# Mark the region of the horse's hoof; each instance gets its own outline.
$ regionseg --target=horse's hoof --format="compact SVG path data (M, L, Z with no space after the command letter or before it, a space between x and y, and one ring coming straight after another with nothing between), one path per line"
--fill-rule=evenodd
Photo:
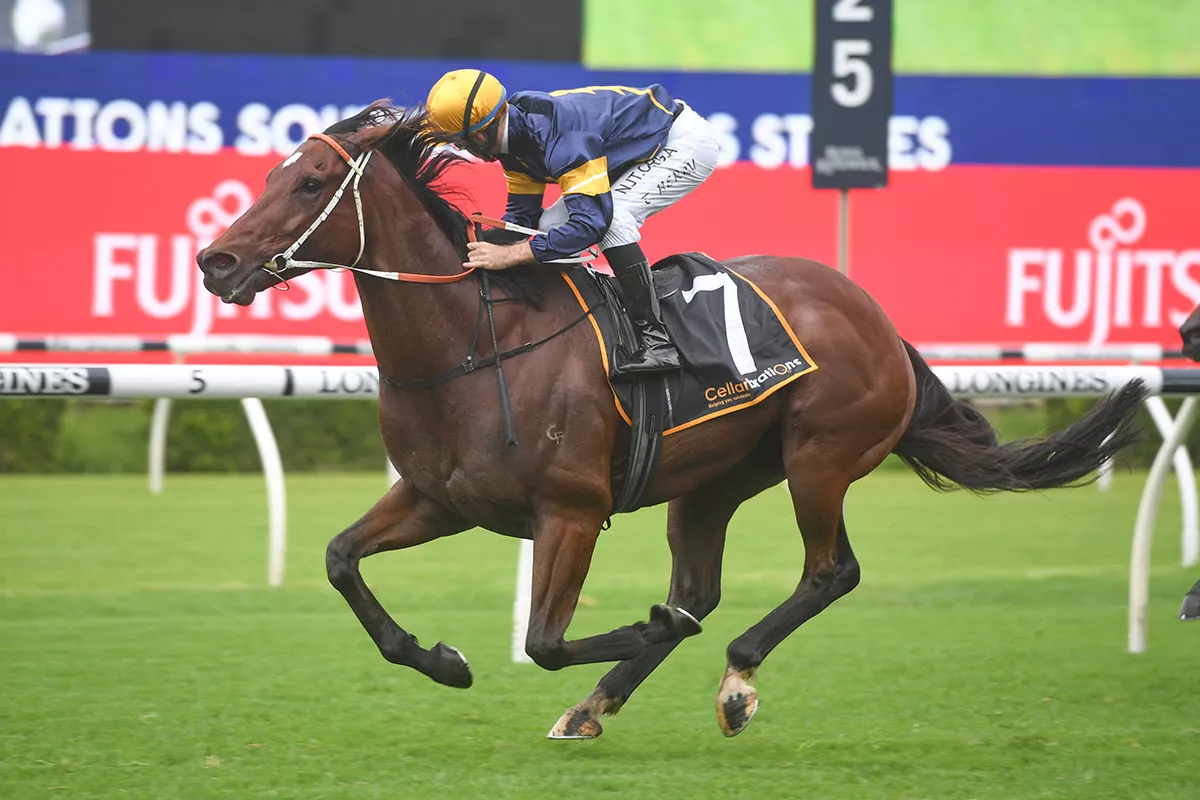
M755 678L755 669L740 672L730 667L723 677L716 700L716 708L719 726L726 737L736 736L748 725L756 712L758 705L756 690L748 683Z
M656 604L651 608L650 615L651 621L660 621L680 639L686 638L700 633L702 629L700 622L684 608L669 606L665 604Z
M434 680L438 683L455 688L469 688L473 682L473 677L468 663L459 650L440 641L430 652L436 661L429 675Z
M1200 593L1189 593L1185 598L1180 609L1179 615L1181 620L1200 620Z
M548 733L546 738L554 740L569 740L592 739L599 737L603 732L602 726L597 716L587 709L579 707L575 707L564 713Z

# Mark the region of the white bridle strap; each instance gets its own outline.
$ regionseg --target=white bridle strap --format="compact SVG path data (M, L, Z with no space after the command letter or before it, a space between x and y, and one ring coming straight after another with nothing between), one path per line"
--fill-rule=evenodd
M384 277L394 276L394 273L379 272L359 269L356 265L365 251L365 225L359 185L367 165L374 151L366 151L355 160L346 160L350 168L345 178L326 206L304 233L285 251L272 257L264 266L266 270L276 274L290 268L316 269L321 268L348 269ZM351 178L359 232L360 246L353 262L349 265L343 265L312 261L296 260L292 257L327 218L338 204L347 187L351 182Z

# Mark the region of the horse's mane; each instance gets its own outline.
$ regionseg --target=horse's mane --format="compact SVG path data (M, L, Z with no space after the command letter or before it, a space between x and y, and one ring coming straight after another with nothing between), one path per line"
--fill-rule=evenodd
M354 134L353 141L365 150L374 149L385 156L421 202L439 227L465 259L468 223L464 213L449 197L471 198L460 189L448 186L444 180L449 170L464 161L457 151L433 134L427 126L427 112L423 107L399 108L385 100L377 100L359 113L335 123L324 131L330 135ZM536 307L541 307L545 292L545 280L536 269L518 268L489 274L491 283L509 295L523 299ZM490 231L485 238L492 242L510 244L525 238L502 231Z

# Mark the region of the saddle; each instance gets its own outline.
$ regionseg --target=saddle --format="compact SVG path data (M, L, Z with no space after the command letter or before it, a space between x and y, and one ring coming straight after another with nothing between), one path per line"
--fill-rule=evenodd
M682 366L678 372L651 375L635 380L615 379L611 371L617 346L632 352L638 341L616 279L583 266L568 267L561 273L583 310L589 311L618 414L630 428L630 444L624 465L614 463L614 485L620 480L613 513L638 509L657 466L663 438L715 418L753 405L817 367L777 308L753 282L702 253L681 253L658 261L651 269L664 323L681 356Z

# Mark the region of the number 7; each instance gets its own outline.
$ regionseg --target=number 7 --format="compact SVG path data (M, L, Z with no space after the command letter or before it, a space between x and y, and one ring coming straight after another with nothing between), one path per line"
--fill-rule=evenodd
M741 315L736 283L726 272L696 276L691 289L682 291L683 300L689 304L699 292L723 290L726 342L736 367L742 375L752 375L758 371L748 342L748 338Z

